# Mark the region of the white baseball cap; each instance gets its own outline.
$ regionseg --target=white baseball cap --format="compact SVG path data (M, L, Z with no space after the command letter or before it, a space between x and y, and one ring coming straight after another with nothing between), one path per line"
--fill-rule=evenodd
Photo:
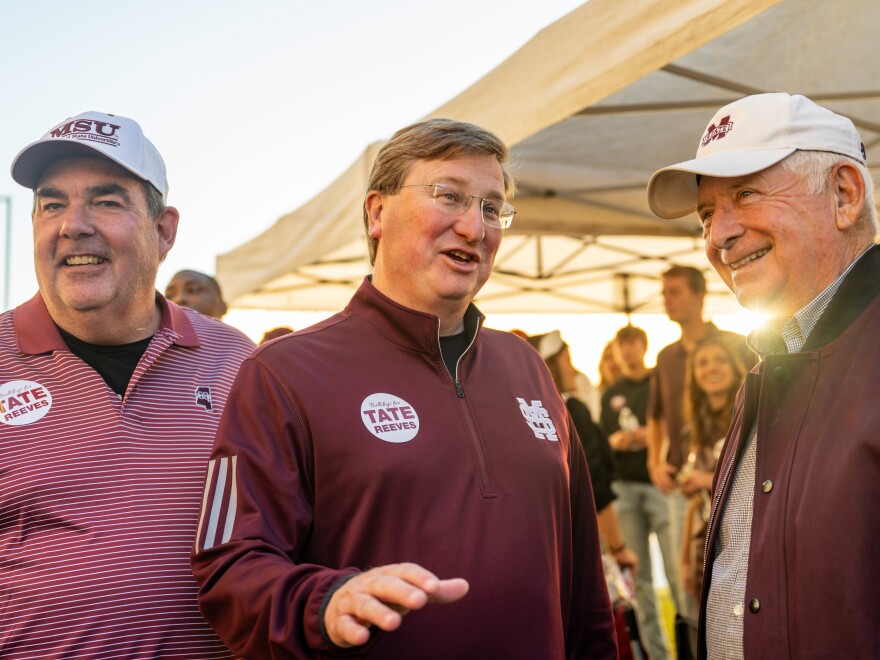
M798 150L832 152L849 157L865 165L866 153L858 132L850 120L816 104L804 96L781 93L769 93L745 97L721 108L711 120L701 139L694 159L669 166L655 172L648 185L648 202L653 212L660 217L669 219L682 217L696 210L698 189L697 175L720 177L738 177L758 172L774 165Z
M11 175L16 182L27 188L35 189L44 171L53 161L68 157L101 155L115 162L137 177L150 183L167 199L168 189L165 165L157 149L144 135L140 126L133 120L120 116L91 111L67 119L51 129L41 138L22 149L12 162Z
M537 349L541 357L546 360L557 354L566 346L562 339L560 331L554 330L539 337Z

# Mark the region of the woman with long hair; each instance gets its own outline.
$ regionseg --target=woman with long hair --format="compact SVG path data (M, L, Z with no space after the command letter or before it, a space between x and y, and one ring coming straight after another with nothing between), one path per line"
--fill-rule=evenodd
M604 347L600 357L599 368L600 379L598 389L602 394L621 377L621 368L614 353L614 340L607 343Z
M684 408L686 422L685 433L689 434L689 457L679 476L679 488L689 499L685 517L685 524L680 559L682 580L688 592L699 598L702 585L706 528L709 514L713 473L730 423L735 397L745 375L745 367L727 338L717 335L701 340L689 354L686 368Z

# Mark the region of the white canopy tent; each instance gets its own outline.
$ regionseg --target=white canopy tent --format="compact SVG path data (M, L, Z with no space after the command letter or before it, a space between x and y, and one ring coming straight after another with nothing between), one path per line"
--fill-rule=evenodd
M872 52L880 28L880 3L872 0L633 0L592 0L544 30L480 81L429 115L472 121L493 130L511 146L518 187L515 224L505 235L492 276L476 300L483 312L660 312L658 275L674 262L706 269L710 279L709 313L739 309L718 278L707 268L695 216L674 223L656 218L647 207L644 190L651 173L659 167L692 157L700 134L717 107L746 94L767 91L802 93L852 119L862 132L871 165L880 154L880 59ZM361 206L371 165L380 144L373 144L327 189L255 238L217 259L217 274L232 307L287 310L341 309L369 269Z

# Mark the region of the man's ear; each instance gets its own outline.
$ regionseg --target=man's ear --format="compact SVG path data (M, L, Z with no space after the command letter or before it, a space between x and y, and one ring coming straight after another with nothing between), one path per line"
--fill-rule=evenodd
M176 235L179 221L179 213L176 208L170 206L165 208L156 221L159 241L159 251L160 261L163 261L174 244L176 239Z
M850 229L856 225L864 210L865 190L865 184L859 169L848 163L839 163L832 171L830 184L836 200L836 224L838 229L842 231Z
M367 214L368 224L367 230L368 236L372 239L377 239L381 238L381 225L384 213L384 205L385 197L383 193L372 189L366 196L364 206Z

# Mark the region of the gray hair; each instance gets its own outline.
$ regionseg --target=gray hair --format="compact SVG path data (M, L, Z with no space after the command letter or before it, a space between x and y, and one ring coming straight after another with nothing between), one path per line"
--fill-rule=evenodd
M166 207L165 201L162 194L154 185L147 181L142 181L143 188L149 216L152 219L156 219L165 211Z
M367 191L393 191L402 185L413 164L420 160L446 160L463 156L482 155L493 156L501 167L506 196L511 197L514 192L515 184L508 168L509 151L506 145L493 133L474 124L447 119L436 118L413 124L398 131L382 147L376 156L368 182ZM368 238L371 265L375 262L378 239ZM369 218L364 204L363 215L365 231L369 232Z
M829 183L829 171L839 163L847 163L857 168L861 175L865 185L864 208L861 219L866 219L866 229L870 228L872 235L876 237L880 229L880 225L874 199L874 186L872 178L867 168L860 162L844 155L825 151L814 151L798 150L780 162L781 168L799 177L805 184L811 194L816 195L826 190Z

